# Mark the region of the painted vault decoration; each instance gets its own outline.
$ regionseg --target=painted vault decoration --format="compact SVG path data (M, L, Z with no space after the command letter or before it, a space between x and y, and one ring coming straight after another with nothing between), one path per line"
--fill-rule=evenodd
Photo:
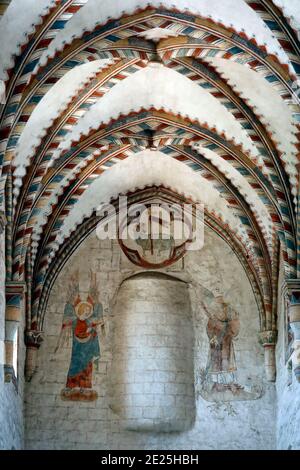
M188 244L193 241L193 216L190 220L184 219L183 207L177 203L177 208L173 205L173 212L168 209L164 200L157 198L149 204L144 205L144 211L137 217L134 215L126 218L127 227L124 227L124 223L122 220L120 232L134 224L137 230L138 236L134 238L127 237L127 239L118 238L119 244L122 250L126 256L132 263L145 269L156 269L165 268L172 265L185 256L188 248ZM182 225L182 232L179 236L175 236L176 223ZM164 191L163 187L158 189ZM154 193L157 188L153 189Z
M71 277L68 289L68 299L65 305L61 332L56 349L56 351L68 344L71 339L72 343L72 351L69 369L67 376L66 386L61 392L61 398L64 400L79 401L92 401L97 399L97 393L93 388L93 371L94 365L98 365L100 354L99 336L104 326L103 311L102 305L99 301L99 293L97 287L96 275L90 272L90 289L86 300L83 300L79 292L79 281L78 272Z
M299 44L292 18L268 0L237 0L238 13L230 26L221 11L213 11L212 2L192 1L193 11L186 9L184 2L161 1L160 5L133 0L130 8L121 2L104 2L101 25L97 2L72 0L64 2L45 2L20 33L19 39L12 34L13 28L4 20L0 33L0 40L11 42L11 47L3 49L2 76L5 80L1 125L0 178L0 206L6 206L8 248L6 280L26 282L30 288L26 322L26 338L42 331L51 282L72 251L69 247L85 237L99 203L94 196L99 188L105 187L109 174L146 149L159 151L192 170L209 191L206 222L232 246L244 265L253 286L260 312L261 332L276 336L276 287L272 282L276 278L280 244L283 254L285 279L300 278L300 259L297 255L297 216L299 145ZM133 182L133 173L127 172L124 192L139 187L139 182ZM266 102L272 103L270 111L266 110L254 90L262 90ZM275 344L265 343L266 354L274 353ZM142 183L154 183L147 172L141 176ZM182 176L186 191L191 187L189 178ZM170 174L160 167L160 172L169 178ZM162 85L170 82L165 91L161 93ZM263 36L259 28L264 22ZM115 197L114 189L108 196Z

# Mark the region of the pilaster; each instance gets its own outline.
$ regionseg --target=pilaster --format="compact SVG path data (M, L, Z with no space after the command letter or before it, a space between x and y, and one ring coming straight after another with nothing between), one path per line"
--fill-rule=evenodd
M5 362L4 366L5 382L10 382L16 380L17 372L14 368L15 340L17 331L22 318L23 311L25 303L24 302L24 297L26 290L26 284L22 282L11 281L6 283L6 300L5 323Z

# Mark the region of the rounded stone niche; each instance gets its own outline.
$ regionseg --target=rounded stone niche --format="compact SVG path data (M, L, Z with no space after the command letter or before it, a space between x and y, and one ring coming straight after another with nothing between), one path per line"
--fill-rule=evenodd
M192 427L195 417L193 346L194 340L190 300L188 286L185 282L164 274L147 272L135 275L123 281L119 289L113 313L114 330L113 335L113 355L111 377L111 409L118 414L125 429L137 431L172 432L185 431Z

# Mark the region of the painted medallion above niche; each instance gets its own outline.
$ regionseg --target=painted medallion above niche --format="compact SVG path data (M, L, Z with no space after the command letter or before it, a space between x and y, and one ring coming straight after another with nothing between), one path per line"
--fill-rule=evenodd
M102 239L113 230L117 236L120 247L127 258L135 265L145 269L159 269L166 268L176 263L185 256L188 251L196 251L202 248L204 239L204 206L162 186L150 186L125 195L114 201L109 205L101 207L100 214L108 213L107 217L100 219L97 229L98 236ZM117 230L113 225L117 225Z

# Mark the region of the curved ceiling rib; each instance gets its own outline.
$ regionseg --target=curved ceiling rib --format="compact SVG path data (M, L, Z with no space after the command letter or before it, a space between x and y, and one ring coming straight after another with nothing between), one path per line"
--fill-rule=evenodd
M50 85L53 84L53 80L50 76L50 72L56 70L61 62L62 65L64 61L67 67L61 70L59 75L61 76L61 73L65 73L71 65L71 67L78 65L78 57L76 60L76 49L72 48L72 60L66 61L63 54L60 55L59 59L57 58L50 63L50 70L49 67L44 68L44 75L40 74L37 75L38 81L37 79L29 84L29 88L27 87L24 91L22 95L22 106L28 101L31 96L32 102L28 105L30 113L35 103L39 102L42 96L43 91L42 90L34 96L33 94L35 89L34 84L36 83L40 89L41 84L48 78L48 83L50 80ZM16 116L20 115L21 109L19 103L20 94L16 94L12 99L10 107L16 110ZM234 57L235 55L244 54L243 49L238 48L232 48L232 44L229 44L229 56ZM256 54L261 50L257 46L253 46L251 42L244 40L242 47L245 41L251 53ZM277 77L273 73L268 72L267 77L268 80L272 80L273 85L278 82ZM95 59L95 57L90 57L90 53L89 50L83 58L79 53L79 61ZM282 77L280 76L281 81L287 79L287 74L285 70L281 66L281 71ZM262 65L256 60L251 62L253 67L254 66L258 67L260 72L262 69ZM10 114L8 113L6 120L8 129L10 125L16 125L11 123ZM189 53L196 53L197 49L193 48L187 51ZM26 123L26 113L21 116L21 123L24 119ZM44 86L44 93L48 91L49 87L49 82L47 87L47 85ZM266 56L265 52L259 52L262 57ZM129 44L130 47L127 50L129 51L135 44ZM211 34L207 33L204 33L208 39ZM19 138L17 133L12 140ZM105 46L107 50L108 47L107 40ZM94 36L92 40L95 44L95 40ZM108 57L107 51L105 51L106 57ZM127 34L133 33L129 30ZM113 37L110 33L109 38ZM5 129L6 133L10 130ZM109 57L114 57L111 54ZM82 44L86 47L85 43ZM224 52L226 53L226 49ZM126 57L126 50L125 55Z
M68 259L91 232L94 231L99 221L99 217L93 216L83 223L77 231L73 234L72 238L67 240L60 248L56 256L53 260L47 272L44 282L37 286L34 299L37 301L32 303L38 308L33 308L31 319L32 325L39 330L43 330L43 326L48 298L53 284L58 274ZM257 279L255 271L247 260L247 256L243 249L243 244L241 244L236 234L229 231L227 227L222 224L215 215L209 215L205 213L205 224L216 233L227 243L243 265L248 276L257 301L258 307L260 314L260 322L262 331L272 328L272 319L269 313L266 317L263 303L263 296L260 289L260 284ZM36 314L39 310L39 315Z
M225 207L220 211L214 206L213 201L205 201L207 210L219 220L221 225L226 228L232 235L235 233L244 239L243 244L247 246L247 256L250 263L255 266L257 276L261 287L265 295L264 300L269 299L270 295L268 288L268 280L270 280L271 273L265 272L265 266L270 266L266 247L263 241L257 226L252 227L245 222L251 211L246 206L239 208L239 203L237 193L231 186L230 182L226 182L227 188L225 188L224 177L218 174L219 181L216 180L222 193L228 191L226 195L231 205L245 223L245 232L243 235L236 223L234 227L230 228L234 217L231 215L231 222L226 222L226 216ZM46 232L43 233L43 239L40 245L45 247L40 249L37 278L43 279L44 274L48 271L48 266L56 256L56 251L60 245L56 241L62 221L56 213L48 223ZM54 212L59 212L65 215L71 211L74 206L74 200L83 194L81 184L84 188L90 175L88 171L81 182L76 180L76 185L72 194L72 202L68 197L69 195L63 194L60 203L54 208ZM121 168L116 165L117 174L114 172L114 181L110 181L113 176L113 171L103 180L103 184L110 184L108 188L102 189L102 196L104 191L109 196L111 190L115 191L115 186L116 178L119 178L119 171L130 171L130 166L136 166L137 160L141 161L140 153L137 153L135 161L128 159L129 167L126 162L125 168ZM93 213L101 199L101 194L99 199L89 200L90 206L88 213ZM156 162L155 172L161 173L161 169L159 165L161 158L153 152L152 155ZM197 192L203 190L203 182L199 186L200 178L195 175L197 184ZM147 169L148 174L150 171L149 162L151 159L149 155L146 155ZM177 182L171 182L175 189L180 189ZM170 166L170 161L164 160L163 164L165 170L167 162ZM134 186L140 181L135 177ZM193 190L189 186L188 190L193 194ZM76 233L73 226L72 235ZM159 181L164 181L163 175ZM93 194L99 193L94 189ZM182 176L183 169L179 170ZM210 189L210 198L213 196ZM177 165L183 165L178 162ZM249 241L246 244L245 239ZM261 261L258 260L261 255ZM82 217L84 219L84 211ZM38 291L40 286L37 286ZM187 171L183 173L187 174Z
M122 5L106 0L43 1L24 20L23 38L10 32L11 43L1 52L5 69L0 74L6 81L7 102L2 111L0 153L2 176L0 180L0 201L4 199L1 189L5 186L5 201L8 221L7 236L7 280L28 281L32 295L33 311L29 307L27 323L32 328L42 328L44 310L49 288L59 269L75 248L96 225L95 211L101 197L116 198L120 192L145 189L155 183L205 203L207 225L218 233L238 256L246 270L255 292L261 315L261 329L274 328L275 321L276 278L280 243L283 254L286 278L296 277L296 228L298 192L298 168L300 144L300 109L294 94L300 71L300 49L298 37L278 1L264 0L236 0L234 11L229 9L232 0L217 1L177 0L151 1L123 0ZM1 22L8 21L19 0L13 0ZM144 173L134 167L143 163L148 170ZM161 178L165 164L171 169ZM279 124L284 115L285 124Z
M42 167L40 167L39 172L39 178L35 179L33 183L33 187L34 187L41 182L42 176L45 173L42 171ZM122 74L118 74L118 76L113 77L112 81L112 86L114 81L114 80L118 79L119 80L126 78L126 76L123 72ZM60 140L66 137L67 129L68 131L68 126L66 126L66 127L58 138L58 140ZM270 160L268 160L267 165L267 167L270 172L271 166L272 164ZM45 159L45 163L49 162L50 156L49 158L49 154ZM42 142L42 147L44 152L47 147L44 147L44 142ZM99 88L103 87L102 86L103 81L101 81L100 79ZM26 201L26 209L28 212L28 204ZM38 154L36 151L35 157L37 160ZM111 86L109 83L107 87L109 90ZM100 96L104 95L103 94L103 91L101 91ZM98 96L98 91L96 94L96 100ZM250 126L251 121L249 119L248 122ZM90 92L86 94L88 94L88 96L90 96ZM241 111L243 109L242 105L241 107ZM37 164L36 160L35 162L35 166ZM98 83L96 78L95 82ZM131 73L132 71L132 65L131 67ZM63 116L63 119L65 119L65 116ZM260 154L263 154L262 150ZM283 187L284 189L284 186L282 186L281 191ZM29 195L31 198L31 193ZM258 123L260 122L257 119ZM57 142L57 139L54 141ZM92 86L92 90L93 92L93 88ZM244 107L246 106L245 104ZM86 106L85 109L86 111ZM56 127L56 122L55 125ZM56 149L56 144L55 147ZM276 163L276 158L275 161ZM45 183L46 185L46 180Z
M251 185L255 186L257 192L260 185L261 189L260 197L263 197L265 202L269 199L273 199L275 206L278 206L278 201L275 194L275 189L272 189L271 184L267 184L264 177L256 166L256 160L253 161L250 156L232 143L230 144L228 139L214 131L204 124L201 127L200 133L196 139L202 137L203 141L201 145L205 147L212 148L228 161L231 160L233 165L243 174L248 179ZM103 145L110 145L112 142L106 122L101 130L97 133L91 133L91 137L81 141L79 147L74 145L74 151L71 150L67 156L62 155L61 160L67 163L77 155L82 158L83 154L79 154L80 150L84 151L88 146L101 139ZM181 119L182 132L185 130L190 133L185 139L195 140L193 133L197 131L197 126L190 122L186 122L181 118L165 116L163 112L158 112L153 116L162 119L162 125L164 125L164 119L169 120L177 127ZM125 127L130 125L134 126L135 116L133 115L128 117ZM168 138L168 129L164 132L167 134L157 138L162 141ZM144 116L144 119L151 119L152 115ZM120 120L120 128L124 127L124 123ZM178 132L180 138L180 128L174 133ZM117 144L119 141L118 139L113 143ZM266 184L265 191L262 187ZM105 136L106 130L108 135ZM126 134L123 138L126 139Z

